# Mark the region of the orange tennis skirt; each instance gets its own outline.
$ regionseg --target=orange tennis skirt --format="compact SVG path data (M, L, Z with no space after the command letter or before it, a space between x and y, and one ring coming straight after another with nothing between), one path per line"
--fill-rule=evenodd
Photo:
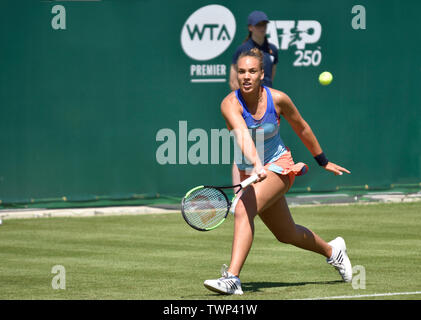
M265 169L276 173L282 175L288 175L290 184L288 188L291 188L295 180L295 177L303 175L308 172L308 166L304 163L300 162L294 163L290 150L287 147L287 151L278 159L272 162L267 163L264 167ZM240 181L242 181L248 177L249 177L244 170L239 170L240 174Z

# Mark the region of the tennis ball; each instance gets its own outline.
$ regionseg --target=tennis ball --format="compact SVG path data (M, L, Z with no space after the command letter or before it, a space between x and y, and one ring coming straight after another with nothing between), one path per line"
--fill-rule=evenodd
M319 75L319 80L320 84L325 85L323 86L329 85L332 81L333 77L331 73L327 71L323 72Z

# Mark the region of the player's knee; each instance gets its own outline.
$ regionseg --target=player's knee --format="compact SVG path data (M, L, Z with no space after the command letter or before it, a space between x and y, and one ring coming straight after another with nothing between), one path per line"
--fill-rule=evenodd
M284 233L276 235L276 239L280 242L286 244L294 244L294 238L293 234L287 232L285 233Z
M247 216L246 208L245 207L242 201L238 201L238 202L235 208L234 214L235 218L241 218Z
M236 220L243 219L251 220L254 218L255 214L250 209L247 209L243 202L243 201L239 200L237 204L234 212L234 216Z

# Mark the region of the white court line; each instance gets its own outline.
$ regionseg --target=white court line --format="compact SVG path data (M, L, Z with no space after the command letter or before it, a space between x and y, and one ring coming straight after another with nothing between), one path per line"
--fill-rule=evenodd
M386 293L380 293L361 295L345 296L341 296L321 297L316 298L296 299L292 299L295 300L321 300L340 299L351 299L355 298L374 297L392 296L401 295L414 295L421 294L421 291L417 291L413 292L406 292Z
M336 197L350 197L349 195L345 194L333 194L331 195L299 195L295 197L298 198L319 198Z

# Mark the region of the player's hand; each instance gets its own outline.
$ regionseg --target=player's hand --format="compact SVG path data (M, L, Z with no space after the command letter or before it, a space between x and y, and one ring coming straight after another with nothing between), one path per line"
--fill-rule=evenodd
M263 181L267 176L267 175L266 171L262 165L256 165L253 170L252 174L256 174L258 175L258 179L255 181L258 182Z
M351 172L345 168L342 167L331 162L327 162L329 163L325 166L324 167L326 170L332 172L336 175L342 175L343 173L344 172L350 174L351 174Z

